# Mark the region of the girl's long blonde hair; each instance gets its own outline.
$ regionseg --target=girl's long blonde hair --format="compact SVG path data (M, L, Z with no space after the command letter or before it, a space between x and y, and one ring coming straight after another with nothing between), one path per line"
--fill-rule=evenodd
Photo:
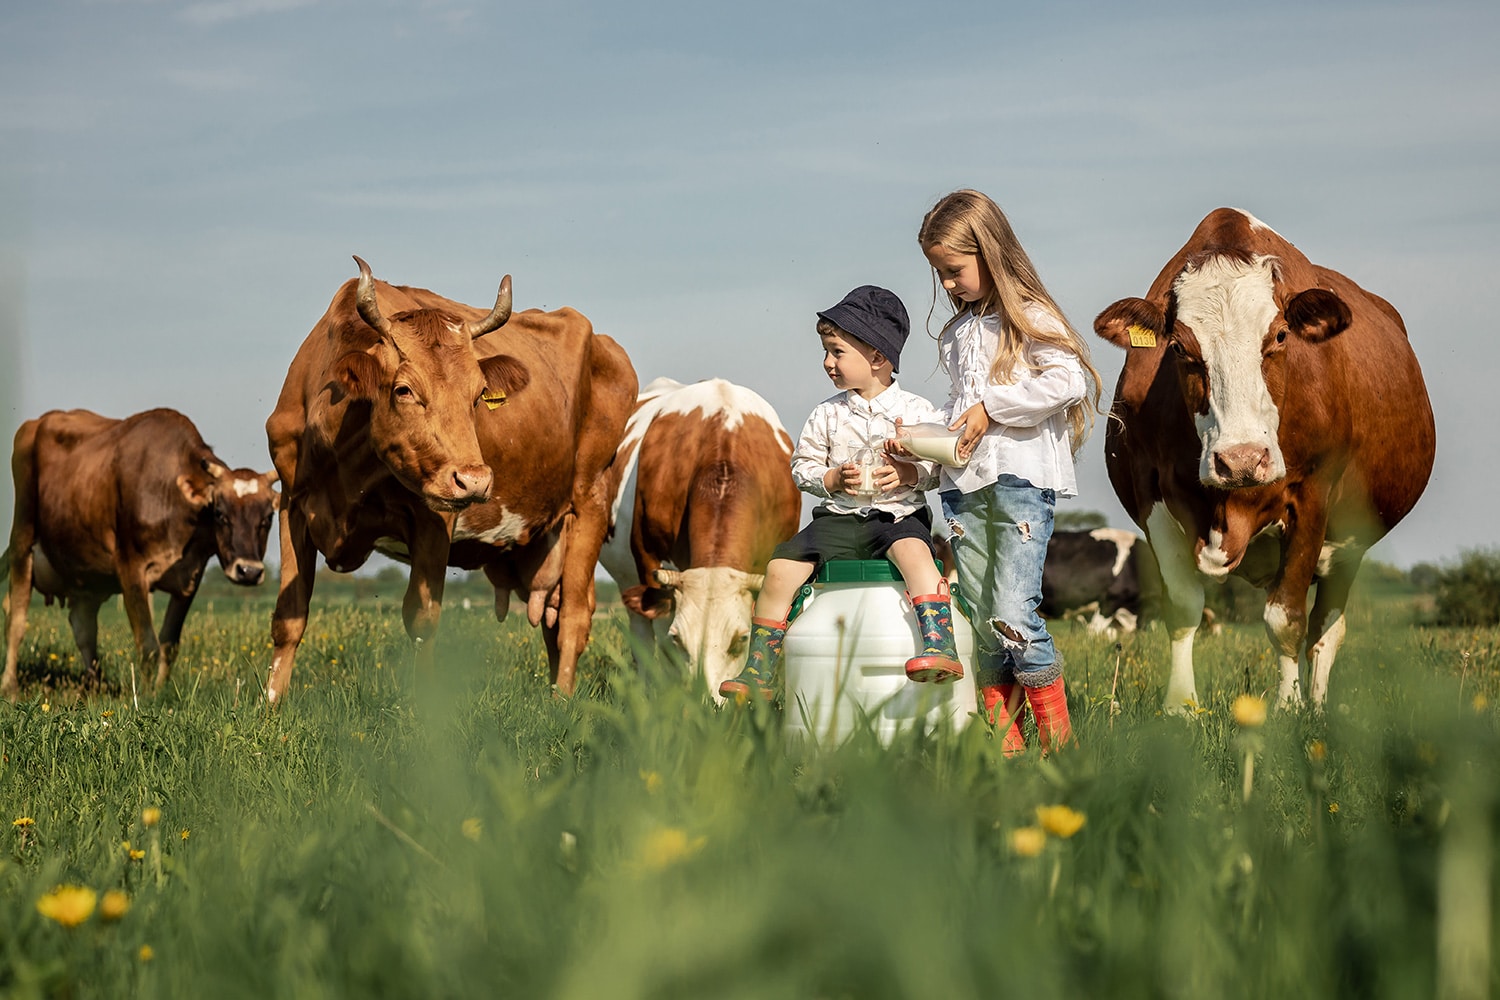
M963 188L943 197L924 217L917 238L923 251L937 244L956 254L976 254L990 277L991 289L982 301L970 304L945 291L956 315L944 326L944 331L968 309L976 315L994 314L1000 319L1000 345L988 376L992 384L1011 383L1025 343L1035 340L1072 352L1083 366L1088 386L1084 400L1067 409L1072 451L1076 454L1089 434L1100 407L1101 379L1091 362L1089 349L1045 288L1004 213L994 201L980 192ZM1044 308L1060 322L1064 332L1037 328L1026 316L1026 305L1034 303ZM934 271L934 303L942 285Z

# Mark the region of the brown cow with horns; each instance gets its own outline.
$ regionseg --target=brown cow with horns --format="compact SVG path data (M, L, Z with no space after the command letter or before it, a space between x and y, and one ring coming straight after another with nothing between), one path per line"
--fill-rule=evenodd
M358 256L360 276L344 283L293 359L278 404L266 423L271 455L283 481L280 532L282 579L272 625L273 659L266 695L273 703L285 694L306 622L317 552L338 572L358 568L376 550L411 564L402 618L417 646L419 666L431 663L447 566L484 570L496 590L496 615L504 618L512 589L525 592L531 624L543 623L552 677L561 693L573 693L577 660L587 640L594 606L593 570L607 527L607 497L602 478L620 440L638 385L625 352L574 310L511 312L511 281L506 275L489 314L423 289L377 282Z
M1280 704L1300 702L1302 657L1309 664L1309 696L1316 707L1326 699L1329 674L1346 628L1344 608L1364 552L1413 508L1429 479L1435 456L1435 424L1424 382L1400 315L1389 303L1336 272L1313 264L1291 244L1250 214L1223 207L1209 214L1159 274L1145 298L1123 298L1096 318L1096 333L1127 351L1106 436L1106 462L1113 486L1127 512L1145 529L1162 573L1173 663L1164 708L1173 712L1197 701L1191 650L1205 601L1200 575L1221 579L1233 571L1268 591L1263 619L1281 664ZM1318 589L1309 619L1307 597L1314 581Z

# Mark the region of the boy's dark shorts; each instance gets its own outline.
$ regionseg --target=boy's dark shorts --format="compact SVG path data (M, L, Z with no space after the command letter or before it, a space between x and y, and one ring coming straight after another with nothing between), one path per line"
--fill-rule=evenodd
M934 553L932 538L932 518L930 508L924 506L916 512L901 519L886 511L873 511L868 514L840 514L821 506L813 511L811 522L793 537L775 548L771 557L812 563L817 567L830 560L866 560L883 558L892 544L901 538L918 538Z

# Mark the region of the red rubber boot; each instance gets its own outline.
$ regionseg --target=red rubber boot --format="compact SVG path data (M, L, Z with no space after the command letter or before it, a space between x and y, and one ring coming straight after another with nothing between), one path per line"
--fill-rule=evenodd
M1071 743L1071 726L1063 678L1059 677L1050 683L1040 688L1024 687L1025 695L1034 717L1044 752Z
M1025 753L1026 745L1019 719L1023 696L1015 683L983 686L980 691L984 706L985 717L1002 735L1002 752L1007 758Z

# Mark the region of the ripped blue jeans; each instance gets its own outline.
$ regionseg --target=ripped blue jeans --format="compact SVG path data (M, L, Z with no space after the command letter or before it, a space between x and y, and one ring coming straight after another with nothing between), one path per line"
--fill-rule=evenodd
M1027 479L1002 474L994 484L968 494L952 489L939 494L958 573L958 588L971 613L976 646L976 682L981 686L1017 682L1028 687L1046 686L1061 675L1061 661L1051 636L1037 610L1041 602L1043 565L1054 522L1055 490L1034 487Z

